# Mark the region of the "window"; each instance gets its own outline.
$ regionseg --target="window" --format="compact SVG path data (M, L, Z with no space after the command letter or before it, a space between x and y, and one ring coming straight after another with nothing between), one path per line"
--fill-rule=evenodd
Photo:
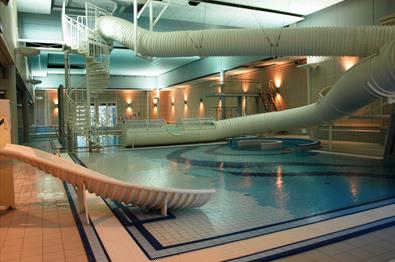
M114 103L101 103L97 108L93 105L92 104L90 109L91 113L91 126L94 127L94 126L99 127L114 127L116 124L117 115L117 111L116 104Z

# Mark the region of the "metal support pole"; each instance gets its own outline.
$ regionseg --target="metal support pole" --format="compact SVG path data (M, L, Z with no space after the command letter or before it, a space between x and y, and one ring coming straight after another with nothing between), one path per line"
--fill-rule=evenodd
M87 112L86 113L88 134L87 137L88 146L90 153L92 150L92 134L91 119L90 110L91 100L90 93L90 84L87 75L86 77L86 108ZM86 63L86 68L88 65L88 59L87 57L85 61Z
M60 85L58 89L58 111L59 129L59 141L62 146L65 146L65 133L64 108L64 89L63 85Z
M28 143L29 142L30 132L29 126L30 128L29 121L29 97L28 92L25 88L22 95L22 111L23 129L23 141L24 143Z
M150 1L149 4L149 30L152 31L153 31L153 19L154 21L153 14L153 10L152 1Z
M138 13L137 18L138 19L139 19L145 10L147 6L150 6L152 1L150 0L146 1L145 3Z
M137 57L138 52L137 41L137 28L138 19L137 0L134 0L133 11L134 27L134 48L135 54Z
M64 72L65 80L65 84L64 88L65 92L69 92L67 91L70 90L70 75L69 56L69 52L70 52L69 48L65 47L64 50L64 62L65 74ZM67 124L68 143L68 147L70 151L71 151L74 145L74 138L72 132L73 131L71 127ZM71 109L69 105L68 106L68 110L66 116L67 117L69 117L70 111Z
M160 12L156 18L153 23L153 27L155 27L155 26L159 21L159 20L168 7L169 3L168 1L166 4Z

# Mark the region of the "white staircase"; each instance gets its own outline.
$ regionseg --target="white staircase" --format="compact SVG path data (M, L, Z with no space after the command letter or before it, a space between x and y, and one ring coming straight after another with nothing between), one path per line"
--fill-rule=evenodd
M86 2L85 10L86 9L85 15L70 15L66 14L65 3L63 3L62 14L62 26L65 45L71 49L69 51L82 55L86 58L86 75L85 82L78 90L70 84L70 86L66 86L67 112L67 124L74 137L79 136L84 136L89 146L97 143L98 138L93 121L93 127L91 124L90 108L92 96L103 91L108 86L109 78L109 55L111 47L96 31L96 19L100 16L111 16L109 12Z

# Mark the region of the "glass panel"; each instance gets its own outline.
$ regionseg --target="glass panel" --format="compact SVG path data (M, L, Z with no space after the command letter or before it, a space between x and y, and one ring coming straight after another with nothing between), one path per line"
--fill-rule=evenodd
M95 127L97 123L96 122L96 112L95 107L94 105L90 105L90 117L91 127Z

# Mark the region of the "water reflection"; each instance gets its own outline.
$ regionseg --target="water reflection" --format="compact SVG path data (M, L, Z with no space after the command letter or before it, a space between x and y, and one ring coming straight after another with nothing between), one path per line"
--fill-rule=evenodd
M286 207L287 197L288 199L288 194L285 192L283 192L284 188L283 174L283 170L281 165L278 165L277 167L276 174L276 178L275 187L276 185L275 199L277 206L278 207L282 209Z
M283 178L282 167L280 166L277 167L276 178L276 186L278 193L282 193L283 183Z
M350 187L350 191L352 196L352 200L355 201L359 200L358 199L359 193L359 183L356 178L350 178L349 181Z

